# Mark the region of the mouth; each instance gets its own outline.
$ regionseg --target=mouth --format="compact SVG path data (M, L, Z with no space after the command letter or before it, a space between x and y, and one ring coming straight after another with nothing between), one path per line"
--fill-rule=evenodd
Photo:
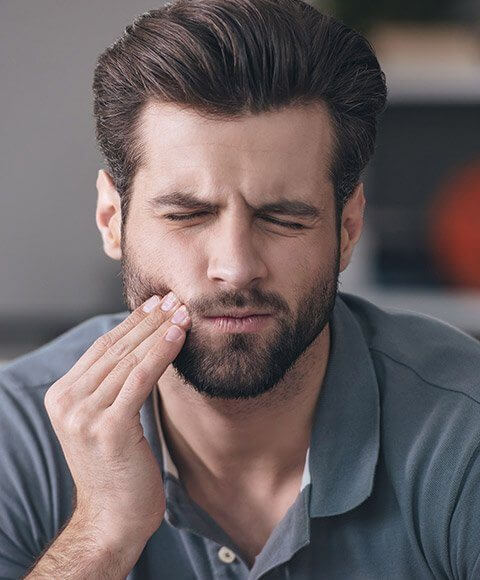
M236 333L241 332L257 332L266 326L273 317L268 313L266 314L251 314L243 316L234 315L226 316L214 316L204 317L204 319L216 332L232 332Z

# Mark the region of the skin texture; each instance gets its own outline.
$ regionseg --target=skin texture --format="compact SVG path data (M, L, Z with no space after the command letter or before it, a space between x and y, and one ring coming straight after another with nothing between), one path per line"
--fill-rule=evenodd
M329 115L321 104L245 117L235 121L207 120L193 111L170 104L152 103L142 115L143 163L135 177L128 218L122 228L120 198L108 173L101 169L97 180L98 200L96 218L107 256L122 262L123 288L128 308L133 310L154 293L162 296L172 289L188 310L192 323L181 352L157 382L161 400L162 425L171 454L187 491L240 543L248 529L250 540L241 547L252 560L297 495L310 436L314 410L328 362L330 335L328 318L333 307L340 272L346 268L362 231L365 200L361 182L342 212L340 227L336 228L333 186L328 177L333 139ZM201 318L213 311L238 307L249 307L273 313L268 325L255 334L215 333ZM150 203L155 196L187 189L214 205L214 210L185 221L169 221L165 215L194 213L203 209L155 206ZM281 199L305 201L320 212L315 219L260 212L258 206ZM233 511L225 508L241 494L244 506ZM305 226L294 230L269 221L273 219ZM256 533L251 531L252 520L256 523Z

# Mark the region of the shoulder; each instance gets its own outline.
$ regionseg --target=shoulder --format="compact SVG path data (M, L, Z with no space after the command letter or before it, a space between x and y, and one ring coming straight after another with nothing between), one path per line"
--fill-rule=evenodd
M117 323L126 313L115 315L102 315L91 318L70 329L55 339L35 350L11 361L0 369L0 450L0 467L13 478L16 473L21 480L23 473L35 473L37 477L51 478L45 474L50 470L58 469L57 458L62 456L44 404L44 396L49 387L66 373L95 339Z
M18 388L33 389L52 384L60 378L67 372L98 337L104 334L117 325L127 316L128 312L98 315L84 321L73 327L46 344L9 362L0 369L0 385L13 385Z
M396 501L432 568L445 575L445 570L456 569L459 577L470 577L478 555L478 521L480 505L480 491L478 485L480 474L480 342L453 326L430 316L396 308L381 308L358 296L343 293L341 297L362 330L375 370L380 402L380 433L382 472L393 487Z
M480 405L480 342L459 329L434 317L399 308L382 308L363 298L350 294L342 293L341 297L360 325L373 359L379 363L378 369L383 376L395 382L395 376L403 376L409 371L419 381L436 389L449 391L466 397Z
M41 454L40 446L56 441L44 405L44 396L49 387L66 373L97 338L118 323L127 313L95 316L70 329L53 340L38 348L9 362L0 369L0 448L11 445L13 460L17 454L13 452L14 448L18 450L18 446L23 445L26 450L25 454L30 455L36 450ZM7 454L0 454L0 460L6 458Z
M374 369L379 394L381 447L385 462L402 494L413 493L418 498L423 497L419 486L426 492L423 496L434 507L437 503L429 495L434 490L454 504L462 479L468 471L473 457L477 456L480 444L480 342L455 327L432 317L401 309L384 309L354 295L344 295L342 299L362 330Z

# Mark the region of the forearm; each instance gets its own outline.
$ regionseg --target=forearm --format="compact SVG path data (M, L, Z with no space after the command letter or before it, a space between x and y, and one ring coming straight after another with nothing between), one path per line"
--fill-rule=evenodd
M136 563L147 541L133 541L129 538L114 540L94 530L72 517L70 521L39 559L24 578L26 580L54 579L71 580L90 580L95 577L103 580L114 580L125 579Z

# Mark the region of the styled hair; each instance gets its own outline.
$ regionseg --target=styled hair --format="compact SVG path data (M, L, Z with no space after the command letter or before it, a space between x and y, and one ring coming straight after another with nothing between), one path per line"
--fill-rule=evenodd
M326 105L333 126L334 142L328 174L334 187L337 218L360 179L360 175L374 152L378 117L385 107L387 92L385 78L371 45L362 35L302 0L176 0L139 16L125 30L122 36L99 56L94 73L93 88L97 140L121 199L122 223L126 222L133 179L142 161L142 144L140 130L141 113L150 101L179 104L212 119L235 120L246 114L281 110L288 106L300 106L316 103Z

